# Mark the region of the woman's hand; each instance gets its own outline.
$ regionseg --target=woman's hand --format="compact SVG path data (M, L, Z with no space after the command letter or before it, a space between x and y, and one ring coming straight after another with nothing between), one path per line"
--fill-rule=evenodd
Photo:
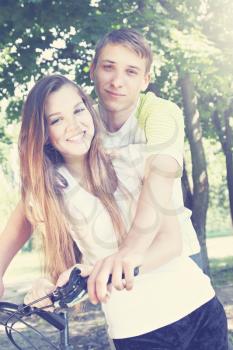
M81 276L85 277L89 275L92 271L93 270L93 266L81 264L76 264L69 269L63 272L59 277L55 285L50 281L48 279L42 278L38 279L33 285L32 287L26 295L24 299L24 303L26 304L30 304L30 303L47 295L54 291L57 287L60 287L64 285L69 279L71 272L75 266L76 267L79 268L81 272ZM51 300L47 298L35 304L33 304L33 306L41 308L46 306L51 305ZM52 310L52 308L49 309ZM1 283L0 286L1 288Z
M24 298L24 302L25 304L29 304L36 300L41 298L49 294L55 290L56 286L49 280L45 278L41 278L37 280L36 280L32 287L25 296ZM45 307L49 305L51 305L51 300L48 298L44 299L39 302L32 305L39 308ZM52 310L52 308L49 309Z

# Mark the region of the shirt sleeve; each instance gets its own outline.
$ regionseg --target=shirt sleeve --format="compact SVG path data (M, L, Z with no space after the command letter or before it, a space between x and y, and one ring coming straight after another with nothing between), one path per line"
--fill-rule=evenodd
M143 128L146 136L148 153L156 155L159 154L169 155L176 159L176 160L182 169L183 163L184 133L184 121L182 112L178 106L170 101L159 98L152 92L148 92L147 94L141 95L137 111L137 116L139 127Z

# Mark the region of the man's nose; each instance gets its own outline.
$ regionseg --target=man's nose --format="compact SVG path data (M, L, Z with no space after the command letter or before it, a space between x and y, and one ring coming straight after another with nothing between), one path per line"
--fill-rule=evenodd
M123 86L124 81L124 77L122 72L118 71L114 72L114 73L112 77L111 83L114 87L118 88Z

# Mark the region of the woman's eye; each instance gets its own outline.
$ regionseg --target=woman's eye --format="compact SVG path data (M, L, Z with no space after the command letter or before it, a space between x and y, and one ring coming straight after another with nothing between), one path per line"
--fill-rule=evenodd
M61 117L56 117L58 118L55 118L51 120L50 121L49 125L53 125L61 121Z
M78 114L86 110L86 108L84 104L82 105L81 105L74 110L74 114Z

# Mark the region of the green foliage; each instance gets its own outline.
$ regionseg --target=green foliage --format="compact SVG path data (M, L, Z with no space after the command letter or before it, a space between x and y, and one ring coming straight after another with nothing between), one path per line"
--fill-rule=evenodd
M0 204L0 232L4 227L6 223L8 218L15 207L17 202L19 198L18 187L14 186L13 185L12 176L10 176L11 174L6 175L0 167L0 180L1 184L0 191L0 199L1 197Z
M174 92L177 81L177 66L180 70L192 72L196 84L200 85L199 75L202 74L201 89L205 91L214 87L209 86L216 72L219 68L219 61L224 66L220 48L212 39L216 29L214 25L216 19L209 20L209 14L219 9L210 0L206 2L205 11L203 1L163 1L141 0L133 1L111 0L76 2L78 1L20 1L12 0L1 3L0 28L0 47L2 51L0 62L0 85L3 96L10 96L14 94L16 86L30 81L32 76L36 79L47 71L51 72L58 71L75 74L76 80L82 85L89 85L88 68L91 60L94 47L98 39L109 30L123 26L133 27L146 34L151 43L153 50L160 58L161 63L159 77L156 76L157 91L161 91L161 95L174 98L178 97ZM226 20L227 16L224 13L224 23L228 24ZM208 35L204 32L208 24Z
M214 232L219 232L223 231L228 232L231 226L230 222L229 211L228 194L226 182L226 177L225 158L221 150L221 145L217 142L209 140L206 140L205 145L208 171L210 187L209 200L209 205L207 217L207 232L213 233Z
M12 141L11 140L7 135L6 137L5 131L3 126L1 126L0 129L0 138L1 142L3 142L7 144L11 144Z
M7 107L6 112L6 121L9 123L13 123L11 122L16 121L18 120L20 115L21 115L22 105L22 100L20 99L11 99Z
M82 86L90 86L89 67L96 43L101 36L112 29L124 26L136 28L146 35L152 46L155 60L150 88L162 97L171 99L181 106L181 97L178 76L187 72L191 75L197 97L204 138L217 145L219 156L217 161L208 159L211 152L207 145L206 150L210 180L210 203L207 224L208 230L216 230L228 221L228 202L226 189L225 166L221 148L217 142L218 138L211 118L213 113L217 110L223 122L224 113L232 103L233 51L233 4L232 0L127 0L66 1L42 0L1 0L0 5L0 99L6 97L10 102L6 112L4 124L0 124L0 159L7 174L6 157L10 137L7 133L7 124L19 119L21 107L21 98L25 95L29 85L44 74L58 72L69 75ZM222 127L224 132L224 122Z

